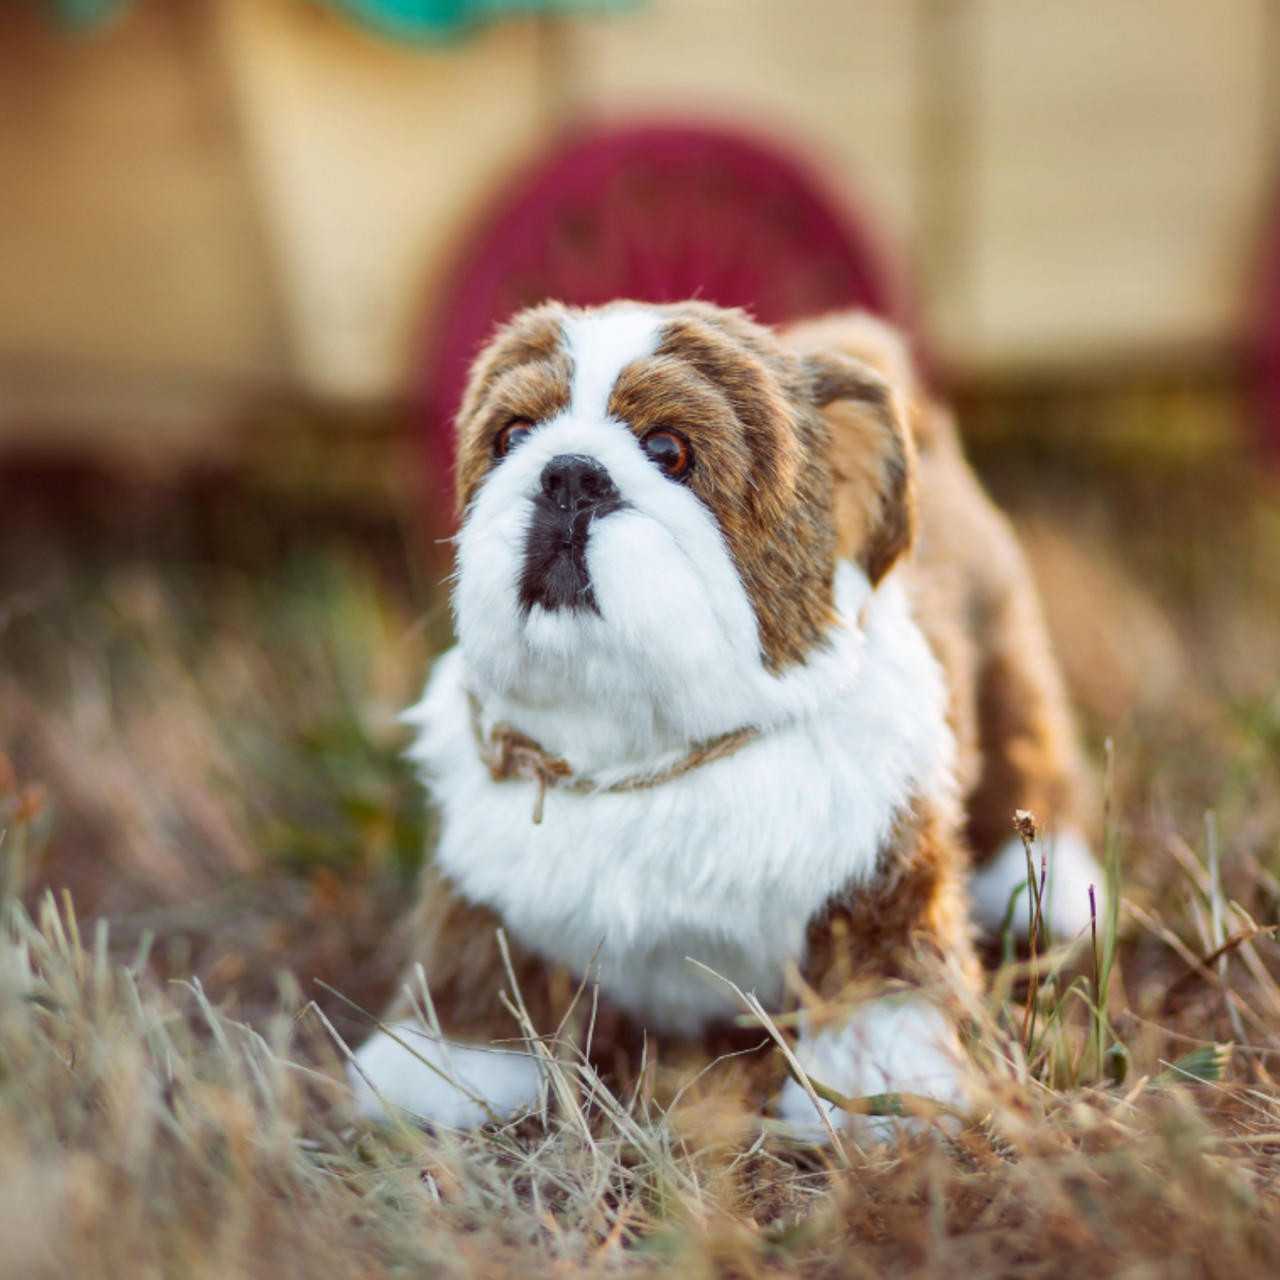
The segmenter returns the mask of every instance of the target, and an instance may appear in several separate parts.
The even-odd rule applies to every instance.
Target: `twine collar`
[[[644,771],[604,784],[588,776],[576,774],[564,759],[550,754],[535,741],[509,725],[499,722],[485,729],[482,723],[480,705],[475,693],[468,691],[472,731],[479,756],[494,781],[528,780],[538,784],[532,819],[535,824],[542,822],[546,790],[555,788],[579,794],[633,792],[657,787],[707,764],[731,756],[760,736],[760,731],[753,727],[744,727],[697,744],[681,759],[660,771]]]

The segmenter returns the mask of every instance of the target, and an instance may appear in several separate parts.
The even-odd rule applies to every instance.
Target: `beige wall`
[[[237,126],[203,3],[141,3],[117,27],[93,39],[74,40],[53,32],[26,6],[0,6],[0,433],[99,430],[182,429],[196,402],[206,405],[287,379],[287,358],[272,262],[262,241]]]
[[[1074,0],[1068,5],[1009,0],[972,0],[975,119],[972,188],[972,255],[963,308],[948,335],[956,359],[967,365],[1015,366],[1108,361],[1221,343],[1235,332],[1249,297],[1251,262],[1275,165],[1269,148],[1267,0]]]

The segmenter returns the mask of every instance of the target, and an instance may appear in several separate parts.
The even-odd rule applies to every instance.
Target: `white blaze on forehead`
[[[633,361],[654,354],[663,324],[660,314],[649,308],[634,306],[575,314],[566,319],[563,326],[565,345],[572,362],[570,413],[575,417],[606,418],[612,391],[622,370]]]

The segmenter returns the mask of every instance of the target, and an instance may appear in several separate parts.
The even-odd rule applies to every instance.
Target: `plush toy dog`
[[[823,998],[855,990],[860,1000],[836,1026],[802,1020],[797,1057],[814,1078],[847,1097],[901,1090],[957,1100],[965,1077],[952,1018],[923,988],[940,966],[975,983],[969,898],[979,923],[997,929],[1027,869],[1012,815],[1027,808],[1052,832],[1045,924],[1065,940],[1089,922],[1088,884],[1102,881],[1082,836],[1074,738],[1031,584],[1012,534],[968,470],[946,414],[921,400],[897,335],[864,315],[836,316],[776,334],[739,313],[695,302],[663,307],[620,302],[594,311],[546,304],[514,318],[477,358],[459,416],[456,647],[439,660],[414,719],[419,761],[443,820],[414,940],[439,1025],[430,1030],[400,1007],[357,1055],[351,1080],[368,1115],[396,1108],[427,1121],[467,1127],[531,1104],[541,1083],[537,1059],[510,1046],[518,1031],[502,995],[514,977],[537,1030],[554,1031],[576,981],[599,974],[598,1035],[706,1038],[741,1010],[693,959],[777,1010],[788,1001],[788,972]],[[799,1131],[818,1129],[814,1100],[790,1079],[775,1106]]]

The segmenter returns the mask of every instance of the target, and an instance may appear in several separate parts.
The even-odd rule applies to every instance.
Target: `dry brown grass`
[[[964,1128],[838,1159],[788,1146],[706,1081],[672,1107],[666,1084],[617,1097],[566,1047],[554,1045],[553,1098],[544,1116],[474,1135],[369,1130],[353,1122],[329,1025],[355,1039],[361,1022],[329,986],[369,1009],[383,1001],[399,960],[386,941],[430,824],[399,758],[394,712],[411,697],[440,627],[413,617],[398,541],[384,531],[287,533],[293,514],[249,537],[239,507],[203,543],[188,534],[192,518],[159,507],[122,534],[119,518],[10,520],[0,552],[0,746],[13,768],[0,776],[4,900],[0,940],[0,1275],[503,1275],[616,1273],[744,1276],[1271,1275],[1280,1267],[1280,950],[1271,934],[1280,898],[1280,504],[1273,486],[1227,458],[1109,451],[1085,468],[1077,450],[1046,441],[1035,452],[993,445],[982,455],[997,491],[1022,514],[1091,743],[1115,742],[1109,837],[1124,878],[1125,908],[1092,955],[1068,966],[1040,956],[1030,1020],[1024,970],[1004,965],[974,1026],[989,1085]]]

